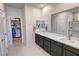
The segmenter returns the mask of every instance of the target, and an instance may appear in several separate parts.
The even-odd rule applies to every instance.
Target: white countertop
[[[64,44],[68,45],[77,49],[79,49],[79,38],[73,37],[72,36],[70,40],[68,40],[68,38],[66,36],[59,34],[47,32],[40,32],[38,31],[34,33],[39,34],[46,37],[59,42]]]

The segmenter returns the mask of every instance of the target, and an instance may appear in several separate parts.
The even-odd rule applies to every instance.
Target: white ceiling
[[[37,8],[41,8],[47,5],[47,3],[28,3],[26,4]],[[43,6],[40,5],[43,4]]]
[[[5,3],[5,6],[18,8],[24,8],[24,5],[26,4],[22,3]]]
[[[24,8],[25,3],[5,3],[6,6],[19,8]],[[49,3],[26,3],[26,4],[37,8],[41,8],[49,4],[51,4]],[[53,4],[54,5],[58,3],[52,3],[50,3]],[[43,4],[43,6],[40,5]]]

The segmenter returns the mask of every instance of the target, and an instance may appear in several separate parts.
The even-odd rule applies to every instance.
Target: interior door
[[[6,44],[7,42],[6,38],[7,40],[6,32],[6,28],[5,17],[4,18],[2,14],[0,14],[0,49],[1,53],[0,54],[1,56],[5,56],[6,55],[7,47],[6,45],[8,44]]]

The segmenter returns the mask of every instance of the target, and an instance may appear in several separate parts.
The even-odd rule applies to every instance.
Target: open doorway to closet
[[[11,18],[11,23],[12,35],[12,40],[13,44],[21,44],[22,43],[22,39],[21,30],[21,19],[19,18],[13,18],[12,20]]]

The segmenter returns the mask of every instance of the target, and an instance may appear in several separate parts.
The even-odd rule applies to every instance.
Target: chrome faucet
[[[71,35],[72,37],[71,31],[72,29],[71,24],[72,26],[72,21],[69,21],[68,24],[68,39],[70,40]]]

